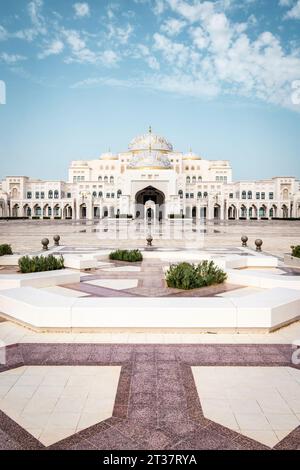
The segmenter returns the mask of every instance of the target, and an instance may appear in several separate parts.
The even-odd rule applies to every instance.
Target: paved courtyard
[[[114,238],[105,235],[103,224],[96,221],[38,221],[2,221],[0,223],[0,243],[11,243],[15,252],[36,251],[41,249],[41,241],[42,237],[48,237],[52,244],[52,237],[58,233],[61,237],[62,244],[70,246],[85,247],[118,247],[133,248],[145,246],[145,233],[135,234],[134,238],[122,239],[121,235],[118,241]],[[240,238],[245,233],[249,238],[249,245],[254,247],[255,238],[262,238],[264,242],[263,247],[265,251],[282,257],[284,253],[290,251],[290,245],[298,245],[300,236],[300,221],[240,221],[214,222],[198,225],[199,244],[205,248],[213,248],[227,246],[237,246],[241,244]],[[155,246],[174,248],[184,248],[187,242],[180,236],[176,239],[164,239],[164,235],[169,227],[166,223],[160,227],[154,241]]]
[[[0,368],[0,449],[85,449],[128,450],[147,449],[194,450],[208,449],[261,450],[300,449],[300,366],[292,360],[293,342],[300,339],[300,320],[270,333],[249,332],[231,333],[222,330],[204,334],[193,330],[168,331],[164,329],[118,329],[98,331],[40,332],[0,317],[0,345],[6,345],[6,362]],[[183,242],[158,239],[154,241],[154,256],[133,264],[101,259],[96,268],[81,272],[80,282],[38,289],[41,294],[50,292],[73,298],[94,297],[132,297],[242,297],[263,290],[258,288],[227,284],[189,291],[166,288],[164,273],[170,263],[155,257],[155,250],[189,250]],[[41,238],[59,233],[62,238],[61,254],[87,254],[96,248],[116,246],[116,241],[97,238],[97,227],[93,224],[34,222],[10,223],[2,221],[0,243],[10,241],[15,251],[39,252]],[[243,233],[248,233],[250,247],[258,236],[264,239],[264,251],[282,258],[292,244],[299,243],[300,225],[288,222],[260,223],[240,223],[216,225],[208,224],[205,230],[203,251],[207,250],[215,256],[242,255],[240,238]],[[259,268],[279,276],[300,275],[299,270],[279,264],[278,268]],[[145,247],[145,241],[141,239],[119,242],[121,247]],[[2,273],[16,272],[16,268],[3,267]]]

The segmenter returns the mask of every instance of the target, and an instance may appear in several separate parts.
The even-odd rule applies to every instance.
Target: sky
[[[35,178],[61,180],[67,179],[67,169],[71,160],[100,158],[101,153],[126,151],[129,141],[137,135],[146,133],[150,124],[154,132],[167,138],[176,150],[184,152],[193,151],[208,159],[231,160],[234,180],[262,179],[277,176],[300,176],[300,0],[90,0],[82,2],[71,0],[0,0],[0,102],[4,101],[2,89],[6,86],[6,103],[0,105],[0,178],[10,175],[27,175]]]

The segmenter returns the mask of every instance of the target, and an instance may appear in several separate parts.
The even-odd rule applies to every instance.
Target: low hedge
[[[18,262],[21,273],[30,273],[48,271],[59,270],[64,269],[64,258],[61,256],[58,258],[52,255],[45,256],[42,255],[38,256],[33,256],[35,257],[25,256],[21,257]]]
[[[168,287],[188,290],[223,283],[227,278],[227,274],[211,261],[204,260],[197,265],[186,262],[179,263],[170,267],[166,274],[166,280]]]
[[[109,254],[109,259],[113,260],[117,260],[131,262],[135,262],[142,261],[143,259],[142,253],[138,249],[132,250],[121,250],[119,249]]]
[[[292,256],[298,258],[300,258],[300,245],[296,245],[298,246],[291,246],[292,252]]]
[[[11,247],[11,245],[7,244],[1,244],[0,247],[0,256],[8,255],[12,255],[13,253]]]

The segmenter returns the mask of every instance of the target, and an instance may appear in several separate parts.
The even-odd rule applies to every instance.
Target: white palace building
[[[192,152],[182,153],[174,150],[172,145],[164,138],[154,134],[150,127],[148,133],[135,137],[130,143],[127,151],[116,154],[104,153],[98,159],[72,161],[69,170],[68,181],[45,181],[23,176],[7,176],[0,184],[0,217],[25,217],[37,219],[69,219],[134,218],[132,219],[151,217],[156,219],[191,218],[213,220],[290,218],[300,218],[300,183],[295,177],[276,177],[266,180],[233,182],[230,162],[225,160],[207,160]]]

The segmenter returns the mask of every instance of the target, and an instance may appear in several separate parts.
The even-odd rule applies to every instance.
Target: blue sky
[[[154,132],[165,136],[180,151],[192,150],[209,159],[228,159],[232,162],[235,179],[266,178],[279,175],[300,176],[300,0],[220,0],[212,1],[190,0],[89,0],[85,2],[70,0],[0,0],[0,80],[4,81],[7,89],[6,104],[0,106],[0,177],[17,174],[50,179],[66,179],[69,160],[97,158],[110,148],[114,152],[126,150],[128,143],[135,135],[145,132],[151,123]]]

